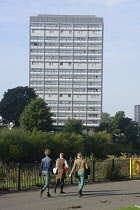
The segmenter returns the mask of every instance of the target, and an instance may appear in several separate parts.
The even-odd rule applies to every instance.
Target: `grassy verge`
[[[126,207],[119,209],[115,209],[118,210],[136,210],[140,209],[140,206],[134,206],[130,207]]]

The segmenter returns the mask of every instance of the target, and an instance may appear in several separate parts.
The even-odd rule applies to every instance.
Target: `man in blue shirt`
[[[46,157],[42,159],[41,164],[40,174],[39,174],[41,177],[41,173],[42,174],[44,178],[45,184],[43,188],[40,193],[41,199],[42,197],[42,195],[45,189],[47,192],[47,197],[50,197],[51,196],[49,192],[49,185],[50,177],[50,173],[51,171],[53,175],[52,164],[52,159],[49,157],[50,151],[49,149],[45,149],[44,154],[45,152]]]

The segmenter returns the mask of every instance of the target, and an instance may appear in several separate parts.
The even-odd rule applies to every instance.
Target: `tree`
[[[95,131],[98,131],[96,132],[105,130],[108,131],[109,129],[109,128],[111,120],[110,114],[106,113],[103,113],[102,115],[102,119],[100,124],[99,127],[95,128]]]
[[[82,134],[82,131],[84,127],[82,123],[82,120],[72,119],[68,119],[64,126],[63,131],[65,132],[72,133],[73,132],[77,134]]]
[[[125,112],[123,111],[120,111],[116,112],[115,116],[111,117],[110,116],[108,113],[103,113],[102,120],[100,124],[96,129],[97,133],[99,131],[107,130],[106,131],[112,135],[114,141],[118,141],[119,140],[117,139],[122,139],[122,135],[124,132],[125,127],[131,123],[132,119],[125,117]],[[121,138],[120,137],[121,135]]]
[[[95,133],[91,136],[92,135],[88,136],[90,135],[85,135],[85,146],[86,156],[88,156],[92,154],[93,153],[96,158],[102,159],[107,157],[107,155],[111,153],[111,149],[113,144],[112,139],[112,138],[111,134],[107,133],[107,131],[105,130],[103,131],[102,131]]]
[[[118,128],[119,128],[121,133],[124,133],[125,126],[126,128],[132,121],[132,119],[127,117],[124,118],[120,119],[118,123]]]
[[[12,161],[19,162],[24,162],[29,160],[31,156],[31,145],[29,141],[29,137],[30,133],[26,131],[25,133],[24,131],[17,128],[15,128],[11,130],[5,129],[1,129],[0,132],[0,160],[4,162],[14,162]]]
[[[140,144],[139,143],[139,124],[136,122],[133,121],[125,127],[124,131],[125,139],[125,143],[129,144],[130,143],[133,145],[134,149],[139,149]]]
[[[65,158],[68,159],[71,157],[74,158],[79,151],[83,153],[84,151],[84,140],[83,135],[78,134],[74,133],[68,133],[61,131],[53,133],[53,138],[48,138],[47,137],[46,142],[48,146],[52,152],[51,151],[51,156],[55,161],[58,157],[58,154],[62,152],[66,153],[65,154]],[[48,132],[47,134],[49,134]]]
[[[116,113],[114,117],[114,120],[118,123],[121,119],[125,117],[125,112],[123,111],[120,111],[116,112]]]
[[[117,112],[116,112],[115,116],[111,118],[111,121],[109,129],[109,134],[110,132],[115,139],[116,137],[117,136],[121,133],[121,131],[119,127],[119,123],[123,118],[124,120],[125,114],[125,112],[123,111],[119,111]]]
[[[99,126],[100,127],[95,128],[96,132],[103,131],[105,130],[113,136],[119,133],[118,125],[116,121],[116,118],[114,117],[110,117],[110,114],[106,113],[103,113],[102,118],[102,120]]]
[[[17,127],[19,124],[19,120],[20,116],[23,111],[25,107],[25,106],[29,104],[31,100],[37,98],[37,96],[34,91],[33,88],[28,88],[27,86],[25,87],[17,87],[12,89],[8,89],[8,91],[4,93],[4,96],[0,103],[0,115],[2,118],[2,122],[4,123],[8,123],[13,122]]]
[[[53,114],[50,111],[50,109],[46,104],[43,99],[39,98],[36,99],[31,101],[29,105],[25,107],[25,108],[21,116],[20,120],[20,124],[21,128],[23,128],[27,130],[33,131],[35,129],[39,131],[43,131],[46,132],[51,131],[53,127],[52,126],[53,121],[51,117],[52,117]]]
[[[126,128],[128,124],[129,125],[132,120],[133,119],[127,118],[125,116],[125,112],[123,111],[120,111],[116,112],[116,113],[114,117],[112,117],[112,124],[114,124],[117,129],[114,130],[114,132],[112,132],[114,140],[117,140],[120,135],[124,133],[125,126]]]

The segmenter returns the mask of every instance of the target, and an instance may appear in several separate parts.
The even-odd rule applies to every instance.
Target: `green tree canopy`
[[[36,99],[31,101],[29,105],[25,107],[25,108],[21,116],[20,121],[20,126],[26,130],[34,131],[33,130],[35,129],[39,131],[43,131],[47,132],[52,130],[53,127],[52,126],[53,121],[51,117],[52,117],[53,114],[50,111],[50,109],[46,104],[43,99],[39,98]]]
[[[107,131],[105,130],[103,131],[102,131],[95,133],[91,136],[92,135],[88,136],[90,135],[85,135],[85,147],[86,155],[88,156],[92,154],[93,153],[95,157],[100,159],[102,158],[106,158],[109,153],[110,155],[112,146],[113,145],[112,138],[111,134],[107,133]]]
[[[125,141],[127,144],[132,143],[135,149],[138,149],[139,143],[139,124],[136,122],[133,121],[125,127],[124,132],[125,137]]]
[[[4,93],[4,96],[0,103],[0,115],[2,118],[3,123],[8,123],[13,122],[17,127],[19,124],[19,120],[20,116],[24,109],[26,105],[28,105],[33,98],[34,100],[37,96],[32,88],[28,88],[27,86],[25,87],[17,87],[12,89],[8,89],[8,91]]]
[[[59,154],[59,153],[64,152],[65,154],[65,158],[68,159],[70,158],[70,156],[74,158],[79,151],[82,152],[84,151],[84,139],[82,135],[74,133],[68,133],[60,131],[61,132],[55,132],[53,136],[53,138],[49,139],[51,140],[47,139],[47,144],[52,152],[51,151],[51,155],[54,159],[58,158]]]
[[[120,111],[116,112],[115,116],[111,117],[110,116],[108,113],[103,113],[102,118],[102,120],[100,124],[96,129],[97,133],[99,131],[107,130],[106,131],[111,134],[114,140],[117,140],[120,135],[124,133],[124,131],[125,127],[126,127],[131,123],[132,119],[125,117],[125,112],[123,111]]]
[[[31,146],[29,142],[29,137],[30,133],[26,131],[26,132],[23,131],[18,128],[15,128],[11,130],[5,129],[1,129],[0,132],[0,160],[4,162],[13,162],[13,161],[17,162],[28,161],[31,155]]]
[[[95,128],[95,131],[99,132],[97,131],[103,131],[104,130],[109,131],[110,123],[111,123],[111,119],[110,114],[104,112],[103,114],[102,112],[102,119],[100,124],[99,127]]]
[[[116,113],[114,117],[112,117],[112,119],[111,124],[115,126],[113,127],[117,127],[114,129],[110,129],[112,130],[112,134],[114,137],[114,139],[118,138],[118,136],[119,136],[123,133],[124,133],[125,126],[126,128],[130,123],[132,120],[133,119],[127,118],[125,116],[125,112],[123,111],[119,111],[117,112]]]
[[[72,133],[73,132],[77,134],[82,134],[82,131],[84,127],[82,123],[82,120],[72,119],[68,119],[65,124],[63,130],[65,132]]]
[[[19,128],[13,128],[12,130],[4,129],[0,129],[0,161],[5,162],[32,162],[39,161],[39,163],[44,156],[44,150],[48,147],[51,151],[50,157],[55,161],[59,156],[60,152],[64,152],[65,154],[65,158],[68,159],[71,157],[74,158],[79,151],[84,152],[84,139],[82,135],[73,133],[65,133],[61,131],[59,132],[45,132],[34,130],[32,132]]]
[[[120,119],[118,123],[118,128],[119,128],[121,133],[124,133],[125,126],[126,128],[132,121],[132,119],[130,118],[125,117],[125,118]]]

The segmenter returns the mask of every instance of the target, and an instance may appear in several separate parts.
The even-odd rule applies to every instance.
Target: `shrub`
[[[115,164],[113,168],[112,165],[108,164],[106,168],[106,179],[113,180],[120,180],[125,177],[124,176],[123,174],[122,176],[121,169],[121,165],[119,164]]]

